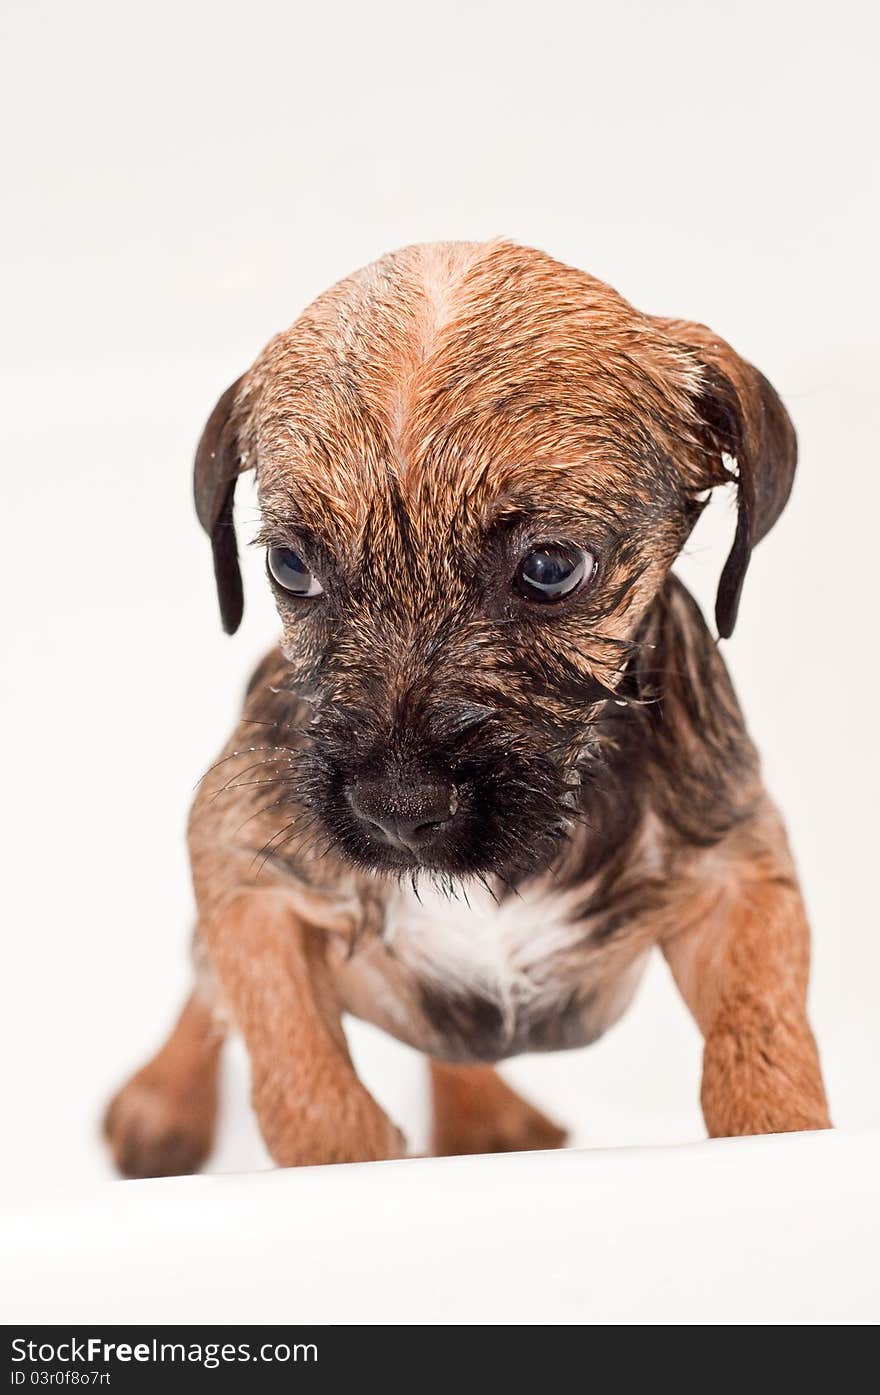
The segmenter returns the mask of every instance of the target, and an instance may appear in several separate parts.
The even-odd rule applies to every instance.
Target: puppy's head
[[[530,249],[496,243],[419,246],[386,258],[327,291],[220,400],[205,430],[196,459],[196,508],[212,539],[223,624],[234,631],[243,608],[231,509],[238,472],[256,467],[267,561],[295,686],[314,714],[299,786],[341,853],[370,869],[518,876],[547,864],[581,804],[593,762],[601,759],[603,714],[623,690],[641,625],[713,486],[736,477],[739,511],[735,540],[719,585],[716,615],[720,634],[730,635],[752,546],[773,524],[788,496],[795,464],[794,432],[779,399],[764,378],[703,326],[642,316],[604,284]]]

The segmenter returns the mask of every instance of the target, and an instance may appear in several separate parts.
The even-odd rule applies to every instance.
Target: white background
[[[593,271],[647,310],[705,320],[759,366],[784,394],[801,436],[801,466],[790,508],[754,559],[735,639],[724,647],[771,785],[787,816],[816,934],[812,1007],[837,1123],[856,1130],[880,1123],[880,940],[876,915],[878,383],[876,23],[868,3],[656,3],[282,4],[49,4],[4,2],[2,16],[4,158],[2,684],[4,1186],[52,1187],[107,1175],[95,1124],[109,1089],[157,1043],[186,988],[191,905],[183,833],[192,787],[228,733],[246,674],[276,631],[258,556],[249,555],[246,624],[233,641],[220,633],[207,544],[193,517],[189,473],[194,444],[214,399],[325,285],[388,249],[414,240],[509,235]],[[574,1128],[581,1145],[699,1139],[699,1040],[659,961],[624,1023],[590,1051],[515,1061],[508,1072]],[[363,1028],[355,1038],[368,1080],[421,1146],[425,1122],[420,1060]],[[217,1166],[238,1169],[263,1161],[245,1105],[244,1063],[237,1062]],[[682,572],[709,605],[732,523],[724,506],[699,530]],[[245,534],[254,502],[241,489]]]

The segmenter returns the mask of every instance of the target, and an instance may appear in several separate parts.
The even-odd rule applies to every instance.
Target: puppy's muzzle
[[[381,775],[358,779],[346,789],[347,802],[357,820],[371,837],[419,857],[427,853],[448,833],[458,811],[458,794],[452,783],[417,767],[409,766],[401,769],[390,768]]]

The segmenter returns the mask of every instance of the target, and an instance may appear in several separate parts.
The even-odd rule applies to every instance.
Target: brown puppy
[[[223,1023],[240,1028],[251,1056],[254,1107],[272,1157],[282,1165],[388,1158],[405,1152],[404,1139],[355,1076],[342,1028],[344,1012],[367,1018],[431,1057],[438,1153],[558,1145],[562,1132],[513,1093],[486,1064],[522,1051],[575,1047],[596,1039],[627,1007],[651,946],[659,945],[705,1037],[702,1106],[710,1135],[825,1128],[829,1123],[817,1054],[807,1018],[808,928],[782,824],[768,797],[722,660],[697,608],[669,571],[713,486],[737,478],[739,524],[718,592],[719,634],[730,635],[751,550],[785,506],[795,466],[795,433],[772,386],[705,327],[641,315],[607,286],[540,253],[503,242],[412,247],[361,271],[324,294],[217,403],[197,453],[195,483],[198,514],[211,536],[224,625],[234,631],[243,610],[231,505],[238,472],[256,468],[268,567],[282,621],[282,642],[253,675],[240,725],[200,790],[191,815],[190,844],[198,917],[199,982],[168,1044],[113,1100],[106,1127],[119,1168],[139,1177],[197,1168],[211,1148]]]

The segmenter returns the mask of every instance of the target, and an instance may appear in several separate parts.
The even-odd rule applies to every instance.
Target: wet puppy
[[[223,624],[234,632],[243,608],[232,513],[237,474],[256,469],[268,573],[282,624],[282,641],[253,674],[240,724],[194,801],[189,839],[197,907],[197,985],[167,1045],[112,1101],[106,1128],[120,1170],[138,1176],[196,1169],[212,1146],[219,1051],[227,1022],[241,1029],[251,1058],[254,1106],[268,1149],[280,1165],[390,1158],[405,1152],[403,1137],[359,1081],[345,1045],[343,1013],[356,1014],[425,1052],[431,1061],[437,1153],[553,1146],[563,1133],[507,1087],[489,1065],[517,1052],[574,1047],[593,1041],[626,1009],[652,946],[659,945],[705,1038],[702,1106],[712,1136],[828,1127],[818,1056],[805,1013],[809,931],[782,824],[768,797],[724,664],[696,606],[669,572],[712,488],[736,478],[739,521],[716,599],[718,633],[730,636],[752,548],[775,522],[791,489],[797,447],[789,419],[771,384],[704,326],[639,314],[609,287],[538,252],[499,242],[418,246],[388,257],[328,290],[221,398],[205,429],[194,466],[197,513],[211,537]]]

